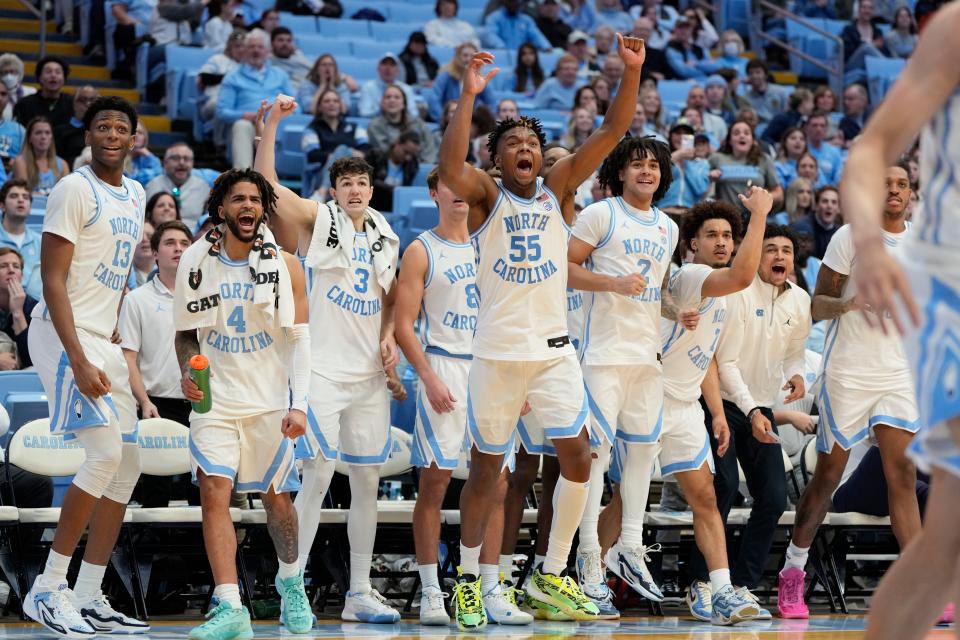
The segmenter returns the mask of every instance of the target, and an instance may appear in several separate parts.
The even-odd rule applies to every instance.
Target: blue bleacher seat
[[[312,118],[309,114],[299,114],[289,117],[282,121],[277,135],[276,152],[277,172],[279,177],[300,179],[305,158],[301,148],[301,139],[304,130]]]
[[[792,20],[786,20],[786,31],[788,43],[815,59],[830,63],[839,57],[839,45],[834,41]],[[825,79],[828,75],[826,71],[795,55],[790,55],[790,70],[799,75],[806,77]],[[817,27],[837,36],[847,23],[837,20],[816,19],[810,18],[809,22]]]
[[[719,18],[718,28],[722,30],[732,29],[738,32],[744,38],[749,37],[751,8],[751,0],[725,0],[725,2],[720,3],[722,8]]]
[[[279,12],[279,24],[290,29],[293,33],[295,37],[315,33],[319,33],[316,16],[308,15],[297,15],[285,12]]]
[[[419,23],[420,27],[416,30],[422,30],[422,26],[428,21],[436,17],[433,5],[419,4],[410,3],[405,0],[400,2],[396,1],[377,3],[378,7],[382,6],[388,13],[386,16],[389,22],[396,22]]]
[[[318,34],[310,34],[306,35],[298,35],[296,39],[296,43],[299,49],[310,59],[314,59],[325,53],[329,53],[339,60],[340,57],[347,57],[352,55],[353,51],[353,43],[348,39],[336,39],[329,36],[325,36]]]
[[[36,371],[22,370],[15,371],[0,371],[0,399],[5,399],[8,394],[16,392],[32,392],[43,393],[43,385]]]
[[[694,80],[663,80],[657,83],[657,89],[660,95],[661,101],[665,107],[668,105],[681,107],[687,104],[687,96],[691,87],[698,83]]]
[[[428,45],[429,52],[437,61],[441,66],[452,60],[455,52],[455,47],[447,47],[435,45]]]
[[[196,86],[196,80],[200,67],[215,53],[211,50],[177,45],[167,45],[166,50],[166,86],[167,116],[172,119],[194,119],[196,110],[195,104],[198,94]]]
[[[431,200],[414,200],[410,206],[409,221],[410,227],[420,232],[435,227],[439,222],[439,212],[435,203]]]
[[[377,78],[377,64],[376,60],[358,58],[338,57],[337,62],[340,72],[353,76],[361,84],[366,81]]]
[[[370,36],[370,21],[364,20],[336,19],[319,17],[317,22],[319,33],[340,38],[366,38]]]
[[[382,41],[391,40],[401,42],[405,45],[411,33],[415,31],[422,30],[422,23],[412,23],[408,21],[392,20],[389,22],[370,22],[370,29],[371,35],[375,40]],[[381,48],[377,50],[381,52],[385,49]],[[394,52],[399,54],[399,50]]]
[[[476,27],[482,24],[484,7],[483,6],[471,7],[461,5],[458,10],[457,17],[462,20]]]
[[[400,186],[394,188],[393,194],[392,211],[394,214],[402,217],[408,217],[411,204],[417,200],[430,200],[429,192],[426,187],[412,186]]]
[[[421,163],[419,166],[417,175],[414,179],[412,186],[427,186],[427,176],[436,165],[429,163]]]
[[[9,431],[14,432],[24,424],[36,419],[49,417],[49,407],[46,394],[42,392],[14,392],[6,395],[4,405],[9,415],[10,420]]]
[[[870,96],[870,100],[873,105],[878,105],[906,66],[906,60],[899,58],[889,58],[869,56],[864,59]]]

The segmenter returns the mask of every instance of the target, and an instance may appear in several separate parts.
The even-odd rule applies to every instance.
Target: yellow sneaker
[[[479,630],[487,625],[487,617],[483,602],[480,577],[469,574],[464,574],[458,567],[458,578],[453,594],[454,614],[459,630]]]
[[[542,573],[542,565],[536,568],[527,590],[530,596],[554,607],[574,620],[585,621],[598,620],[599,609],[583,592],[575,581],[564,571],[558,575],[547,573]]]

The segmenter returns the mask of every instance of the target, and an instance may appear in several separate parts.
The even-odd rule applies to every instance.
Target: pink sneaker
[[[938,624],[950,624],[954,622],[955,615],[955,607],[954,603],[948,603],[945,608],[938,621]]]
[[[780,617],[788,619],[805,619],[809,617],[809,611],[804,599],[805,572],[801,569],[793,568],[784,568],[779,574],[778,607]]]

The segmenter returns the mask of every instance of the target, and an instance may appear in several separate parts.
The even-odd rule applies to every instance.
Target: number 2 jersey
[[[615,196],[590,205],[580,213],[573,231],[573,236],[595,248],[591,255],[588,268],[593,272],[616,277],[640,273],[647,281],[646,287],[641,294],[632,296],[611,292],[594,292],[583,295],[587,306],[581,357],[584,365],[598,365],[656,364],[660,348],[661,287],[678,240],[678,227],[668,216],[654,207],[649,212],[637,209]]]
[[[74,245],[74,252],[67,276],[66,291],[73,311],[75,326],[109,339],[117,324],[119,305],[132,265],[134,250],[142,235],[145,201],[143,187],[138,183],[123,176],[120,188],[110,185],[100,180],[90,167],[86,166],[60,180],[49,195],[44,222],[43,231],[66,239]],[[43,300],[32,311],[32,317],[50,319],[47,306]]]
[[[538,176],[534,196],[528,200],[510,192],[497,180],[500,193],[488,218],[471,236],[477,255],[477,283],[480,297],[477,327],[473,342],[473,355],[485,359],[516,361],[540,361],[575,354],[567,328],[567,230],[557,198]]]
[[[479,308],[479,296],[476,281],[476,267],[475,252],[471,243],[461,244],[451,242],[428,230],[417,237],[426,250],[428,258],[428,269],[421,308],[418,318],[420,339],[428,352],[465,356],[470,356],[474,332],[477,326],[477,312]]]

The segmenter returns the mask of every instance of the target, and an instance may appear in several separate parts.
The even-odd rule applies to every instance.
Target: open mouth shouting
[[[772,273],[776,276],[785,277],[787,270],[785,264],[774,264],[771,269]]]
[[[239,229],[244,235],[251,234],[251,235],[256,231],[257,221],[255,214],[251,213],[241,213],[237,219],[237,224]]]
[[[523,178],[528,178],[532,176],[533,172],[533,164],[531,159],[527,158],[522,158],[517,160],[517,176]]]

